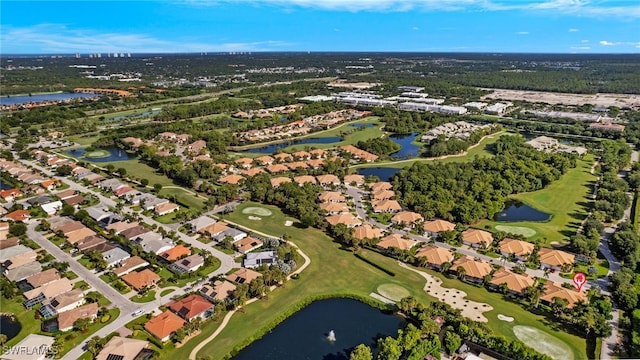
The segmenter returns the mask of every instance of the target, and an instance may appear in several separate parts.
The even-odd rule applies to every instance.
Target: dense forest
[[[421,214],[427,219],[437,217],[466,224],[485,218],[490,218],[503,209],[506,197],[511,194],[539,190],[556,180],[570,168],[576,166],[576,158],[571,155],[555,153],[551,154],[539,152],[524,143],[524,139],[518,136],[503,136],[495,143],[494,150],[495,156],[491,158],[476,158],[470,163],[428,163],[416,162],[410,168],[401,170],[393,179],[394,189],[401,194],[400,201],[407,207]]]

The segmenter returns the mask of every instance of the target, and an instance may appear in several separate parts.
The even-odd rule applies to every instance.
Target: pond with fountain
[[[240,352],[232,359],[237,360],[253,359],[270,360],[318,359],[347,360],[351,349],[361,343],[373,345],[377,338],[384,336],[395,336],[398,329],[404,327],[405,321],[400,317],[386,313],[358,301],[349,299],[328,299],[314,302],[289,318],[275,328],[269,333]]]

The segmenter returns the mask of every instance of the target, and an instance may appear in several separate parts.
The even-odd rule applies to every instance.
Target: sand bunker
[[[514,318],[512,317],[500,314],[498,314],[497,317],[500,320],[508,322],[513,322],[514,320]]]
[[[291,226],[293,225],[293,221],[289,220],[285,221],[284,227],[285,226]]]
[[[400,266],[404,267],[421,275],[427,280],[424,289],[428,294],[448,304],[455,309],[460,309],[463,316],[476,321],[484,322],[488,322],[488,319],[482,313],[493,310],[491,306],[487,304],[464,299],[467,294],[463,291],[452,288],[444,288],[440,279],[425,272],[408,267],[405,263],[400,263]]]
[[[252,220],[256,220],[257,221],[262,220],[262,218],[255,216],[248,216],[248,219]]]

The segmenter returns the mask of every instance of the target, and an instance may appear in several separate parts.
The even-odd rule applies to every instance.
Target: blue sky
[[[584,53],[640,53],[640,0],[262,0],[248,0],[100,1],[27,1],[1,0],[0,5],[0,53],[9,54],[126,52],[135,53],[166,52],[317,51],[517,52]]]

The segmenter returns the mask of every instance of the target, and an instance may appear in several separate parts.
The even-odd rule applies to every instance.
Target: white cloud
[[[640,48],[640,42],[614,42],[603,40],[598,43],[602,46],[632,46],[638,48]]]
[[[610,42],[605,40],[603,40],[599,42],[600,45],[605,46],[613,46],[618,44],[616,43]]]
[[[640,3],[633,1],[612,3],[604,0],[595,1],[591,0],[174,0],[174,3],[192,6],[213,6],[221,4],[239,3],[257,6],[273,6],[282,7],[284,11],[290,11],[296,7],[313,8],[326,10],[355,12],[362,11],[397,12],[417,10],[430,11],[434,10],[455,11],[536,11],[558,14],[570,14],[578,16],[601,17],[610,16],[630,18],[640,18]]]
[[[581,43],[587,43],[591,42],[587,39],[583,39],[582,41],[581,39]]]
[[[573,50],[589,50],[592,48],[589,46],[570,46],[570,49]]]
[[[530,33],[527,31],[519,31],[521,32],[516,32],[517,35],[527,35]]]
[[[419,27],[415,26],[414,25],[411,29],[415,31],[418,31],[419,29]]]
[[[4,28],[0,39],[1,53],[19,53],[27,49],[38,48],[41,53],[65,53],[128,52],[152,53],[157,52],[190,52],[213,51],[263,51],[278,50],[293,45],[282,41],[271,40],[250,42],[224,42],[216,43],[202,42],[195,39],[183,39],[172,41],[162,40],[143,33],[100,33],[93,30],[77,29],[71,29],[61,24],[42,24],[37,26],[22,28]]]
[[[571,28],[567,31],[572,32],[579,32],[579,29],[573,28]]]

